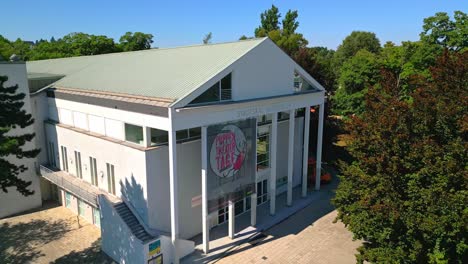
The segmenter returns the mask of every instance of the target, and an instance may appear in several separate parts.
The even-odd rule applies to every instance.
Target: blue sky
[[[252,36],[255,28],[259,25],[260,13],[275,4],[283,15],[290,9],[299,11],[299,31],[308,39],[310,46],[324,46],[335,49],[352,30],[364,30],[376,33],[382,44],[390,40],[397,43],[403,40],[418,40],[422,27],[423,19],[440,11],[447,12],[452,16],[455,10],[468,11],[468,1],[462,0],[393,0],[389,1],[369,0],[311,0],[267,1],[261,0],[213,1],[194,0],[180,1],[149,1],[138,0],[132,1],[110,0],[9,0],[2,3],[2,14],[0,18],[0,34],[12,41],[19,37],[25,40],[34,40],[42,38],[59,37],[71,32],[84,32],[92,34],[106,35],[116,40],[127,31],[140,31],[155,35],[153,46],[166,47],[201,43],[203,36],[210,31],[213,33],[213,42],[235,41],[242,35]]]

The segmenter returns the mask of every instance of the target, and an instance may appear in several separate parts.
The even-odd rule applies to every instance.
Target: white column
[[[306,197],[307,193],[308,167],[308,158],[309,144],[310,122],[310,106],[306,106],[308,107],[305,107],[304,131],[303,150],[303,165],[302,186],[302,197]]]
[[[257,195],[258,194],[254,193],[251,196],[251,226],[255,226],[256,224],[257,205]]]
[[[202,214],[203,248],[204,253],[209,253],[209,233],[208,212],[208,208],[207,185],[207,167],[208,169],[207,160],[207,127],[203,126],[201,129],[201,145],[202,165],[201,163],[202,173]]]
[[[277,163],[276,165],[277,159],[276,160],[277,154],[277,123],[278,113],[272,113],[272,128],[271,135],[270,158],[271,156],[270,165],[270,175],[269,182],[270,204],[270,215],[274,215],[275,213],[276,197],[276,171]]]
[[[290,206],[292,205],[292,199],[293,195],[292,191],[293,179],[293,169],[294,153],[294,149],[295,117],[295,110],[293,109],[289,111],[289,132],[288,153],[288,176],[287,181],[287,205]]]
[[[321,163],[322,149],[323,130],[324,114],[324,103],[321,103],[319,107],[319,120],[317,136],[317,147],[316,156],[317,154],[316,161],[316,175],[315,190],[320,190]]]
[[[228,218],[229,223],[228,224],[229,238],[234,239],[235,229],[235,217],[234,206],[234,202],[231,200],[229,200],[228,209]]]
[[[176,131],[171,129],[169,132],[169,161],[170,183],[170,189],[171,227],[171,239],[174,252],[174,263],[177,264],[179,263],[179,257],[178,240],[179,232],[178,209],[178,191],[177,168],[177,163],[176,140]]]
[[[143,127],[143,139],[144,143],[143,143],[145,147],[150,147],[151,145],[151,129],[152,128],[144,126],[146,127]]]

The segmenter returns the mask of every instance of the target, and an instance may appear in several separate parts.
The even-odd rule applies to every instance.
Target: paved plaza
[[[102,263],[113,263],[100,249],[100,229],[74,214],[67,209],[56,204],[47,204],[41,210],[21,215],[0,220],[0,263]]]

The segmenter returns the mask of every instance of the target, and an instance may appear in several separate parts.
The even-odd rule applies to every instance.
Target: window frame
[[[230,72],[224,76],[206,90],[188,103],[189,106],[206,105],[215,104],[223,102],[228,102],[233,100],[232,95],[232,87],[233,87],[232,83],[233,77],[232,79],[233,72]],[[217,99],[212,101],[210,100],[211,101],[193,102],[195,101],[215,87],[216,85],[217,87]],[[228,89],[223,89],[222,85],[223,81],[227,78],[231,79],[230,80],[230,88]],[[223,99],[223,90],[225,90],[229,91],[229,98],[225,99]]]

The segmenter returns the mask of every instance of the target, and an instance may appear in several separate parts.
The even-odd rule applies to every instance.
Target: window
[[[279,112],[278,115],[278,119],[279,121],[284,120],[288,120],[289,118],[289,112]]]
[[[54,167],[56,167],[55,152],[55,147],[53,142],[49,142],[48,149],[49,150],[48,153],[49,164]]]
[[[108,188],[108,192],[115,195],[115,178],[114,169],[114,165],[107,163],[106,164],[107,170]]]
[[[77,151],[74,152],[75,156],[76,173],[76,175],[78,178],[82,178],[82,170],[81,157],[81,153]]]
[[[67,192],[65,192],[65,205],[67,208],[71,208],[71,194]]]
[[[258,117],[257,121],[258,119],[258,124],[264,125],[262,124],[268,124],[272,122],[272,114],[266,114],[268,115],[263,115],[259,117]]]
[[[68,163],[67,152],[67,148],[63,146],[61,146],[62,158],[62,170],[66,171],[67,173],[68,171]]]
[[[93,207],[93,224],[97,225],[96,226],[100,227],[100,213],[99,209]]]
[[[168,132],[166,131],[152,128],[150,129],[151,139],[151,145],[154,146],[163,145],[168,143]]]
[[[270,127],[271,126],[267,125],[266,126],[262,126],[258,127],[257,138],[257,171],[265,169],[270,167],[270,159],[269,161],[270,155]]]
[[[295,71],[294,74],[294,91],[296,92],[315,91],[319,91],[320,89],[306,81],[300,74]]]
[[[200,104],[218,102],[223,101],[227,101],[232,99],[232,81],[231,72],[229,74],[216,83],[203,93],[192,101],[190,104]]]
[[[97,166],[96,159],[92,157],[89,158],[90,162],[90,166],[91,180],[92,185],[98,186]]]
[[[234,208],[235,216],[242,214],[244,211],[244,199],[242,199],[240,200],[236,202],[235,201]]]
[[[268,199],[268,187],[267,180],[263,180],[263,181],[257,183],[257,205],[259,205],[267,201]]]
[[[201,136],[201,130],[200,126],[195,128],[180,130],[176,131],[176,138],[177,142],[183,142],[191,140],[199,139]],[[167,145],[168,143],[168,132],[162,130],[151,128],[151,146]]]
[[[125,123],[125,140],[131,142],[138,144],[143,145],[143,128],[140,126],[139,126],[128,124]]]
[[[85,206],[86,206],[85,202],[81,201],[83,200],[78,200],[78,212],[80,216],[85,216]]]

